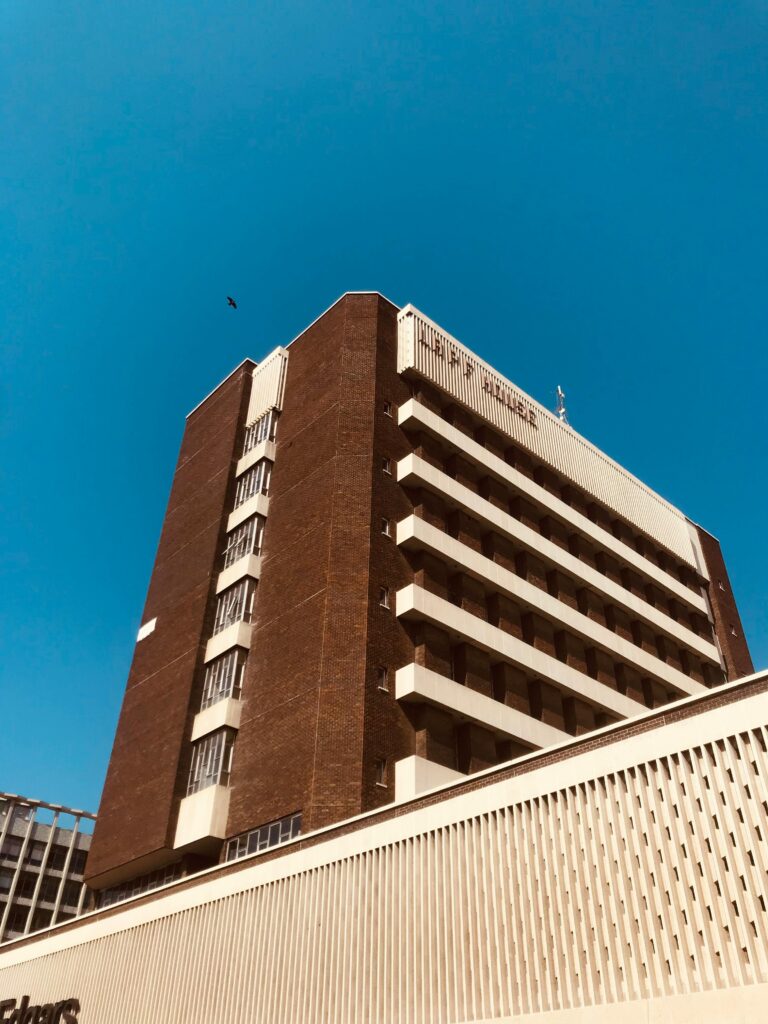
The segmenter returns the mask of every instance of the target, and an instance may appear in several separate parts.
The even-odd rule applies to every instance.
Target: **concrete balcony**
[[[226,835],[230,791],[226,786],[212,785],[184,798],[181,802],[173,848],[204,852],[208,849],[215,848]]]
[[[252,553],[239,559],[220,573],[217,580],[216,593],[220,593],[246,576],[259,580],[261,569],[261,557]]]
[[[216,731],[224,727],[228,727],[237,730],[240,725],[242,709],[242,702],[238,699],[230,697],[218,701],[198,713],[194,718],[191,740],[193,742],[212,732]]]
[[[541,748],[573,739],[568,733],[547,724],[422,666],[412,664],[397,670],[395,682],[395,696],[399,701],[428,703],[446,710],[459,720],[472,722],[482,726],[502,739],[513,739],[532,748]]]

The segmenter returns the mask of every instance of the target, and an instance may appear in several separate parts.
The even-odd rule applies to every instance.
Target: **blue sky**
[[[548,406],[562,383],[574,426],[721,539],[757,667],[768,666],[765,525],[768,166],[768,4],[761,2],[527,0],[511,3],[321,3],[200,0],[106,4],[88,0],[0,1],[0,713],[6,746],[0,789],[96,809],[186,413],[245,356],[257,358],[294,336],[345,290],[377,289],[401,305],[411,301]]]

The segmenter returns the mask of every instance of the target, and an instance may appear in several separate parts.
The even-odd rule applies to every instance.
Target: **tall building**
[[[347,293],[291,343],[257,364],[247,359],[188,416],[85,875],[101,906],[371,811],[413,800],[427,790],[622,722],[753,671],[718,541],[410,305],[401,310],[377,293]]]
[[[95,816],[83,811],[0,792],[0,942],[5,942],[71,919],[81,913],[87,904],[87,891],[83,881],[86,860]]]

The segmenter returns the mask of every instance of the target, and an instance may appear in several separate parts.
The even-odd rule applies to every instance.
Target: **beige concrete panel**
[[[676,593],[680,587],[684,594],[691,592],[680,582],[623,542],[504,461],[415,399],[411,399],[398,408],[398,424],[403,425],[416,424],[447,443],[451,447],[466,454],[475,464],[482,467],[498,480],[532,499],[537,504],[546,508],[557,518],[590,539],[599,547],[613,554],[623,563],[654,579],[663,587]],[[697,551],[689,523],[687,527],[693,558],[689,559],[704,578],[709,578],[704,560]]]
[[[212,732],[224,727],[239,729],[241,719],[242,703],[239,699],[230,697],[218,701],[196,714],[193,724],[191,742],[195,741]]]
[[[396,593],[396,611],[398,616],[427,620],[461,637],[504,660],[555,684],[565,691],[621,717],[630,717],[646,711],[644,706],[503,631],[416,585],[409,585]]]
[[[395,680],[395,695],[398,700],[418,700],[430,703],[455,713],[463,718],[484,726],[498,735],[516,739],[535,748],[539,748],[566,741],[571,738],[569,734],[535,719],[422,666],[413,663],[397,670]]]
[[[398,372],[414,370],[512,438],[529,451],[669,549],[690,565],[695,565],[686,519],[682,513],[550,412],[523,392],[412,306],[408,305],[398,315]]]
[[[234,647],[238,646],[249,649],[251,640],[252,625],[244,622],[238,622],[226,628],[209,639],[206,646],[204,662],[207,663]]]
[[[462,773],[433,762],[416,755],[412,755],[395,763],[395,799],[399,802],[407,801],[425,792],[451,783],[465,777]]]
[[[624,589],[550,541],[417,456],[409,455],[397,463],[398,482],[423,484],[492,525],[530,550],[538,552],[576,577],[582,579],[617,602],[637,610],[637,615],[650,621],[666,620],[670,625],[663,627],[667,633],[676,623]],[[673,592],[680,600],[703,614],[709,614],[704,597],[673,580],[676,586]]]
[[[256,494],[246,501],[229,515],[227,522],[227,532],[231,531],[255,514],[259,514],[265,517],[267,516],[269,507],[269,498],[263,494]]]
[[[260,579],[261,569],[261,556],[251,553],[238,560],[221,572],[217,578],[216,593],[218,594],[230,587],[246,576],[256,579]]]
[[[255,445],[252,449],[239,459],[236,468],[235,476],[239,477],[250,468],[258,462],[265,458],[274,463],[276,450],[276,446],[275,442],[268,440],[264,440]]]
[[[182,799],[180,806],[177,826],[174,841],[174,849],[183,848],[209,838],[221,839],[225,837],[230,793],[226,786],[212,785]]]
[[[554,597],[436,528],[419,517],[412,516],[397,525],[397,544],[406,544],[413,538],[424,547],[460,566],[473,576],[491,584],[501,592],[517,600],[525,606],[535,608],[548,618],[563,625],[572,632],[638,668],[641,672],[672,686],[681,693],[692,694],[707,689],[679,671]]]

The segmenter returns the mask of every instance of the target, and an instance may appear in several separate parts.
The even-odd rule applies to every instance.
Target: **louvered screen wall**
[[[33,1001],[78,996],[83,1007],[80,1024],[133,1024],[137,1021],[313,1022],[327,1024],[471,1021],[744,985],[768,980],[766,729],[768,698],[764,695],[726,707],[438,804],[369,828],[177,893],[51,938],[37,946],[0,955],[0,997],[31,992]],[[620,767],[641,749],[666,753]],[[550,792],[538,792],[555,778],[571,780]],[[676,747],[691,735],[703,742]],[[616,767],[590,776],[599,765]],[[721,735],[729,721],[737,730]],[[382,841],[400,830],[401,839]]]
[[[288,354],[287,350],[283,348],[277,348],[259,364],[253,369],[253,381],[246,423],[246,427],[252,424],[272,408],[282,409]]]
[[[407,306],[398,314],[398,372],[412,368],[518,442],[530,452],[691,565],[696,563],[686,518],[675,508],[502,376],[412,306]]]

